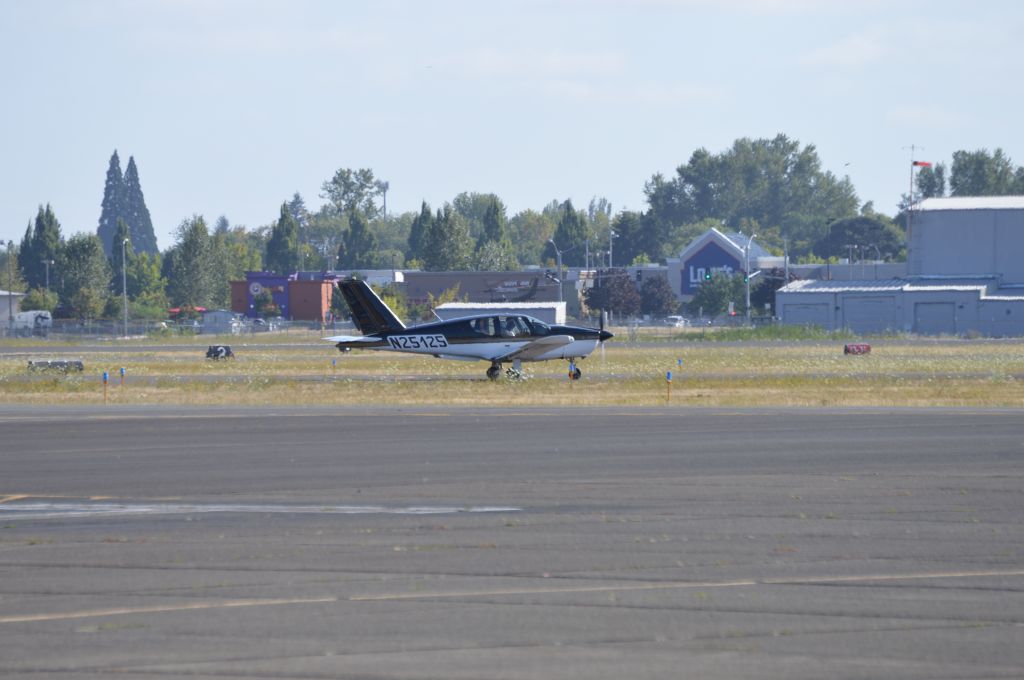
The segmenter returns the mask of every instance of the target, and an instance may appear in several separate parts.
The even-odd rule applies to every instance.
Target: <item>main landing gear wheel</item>
[[[581,370],[579,368],[575,368],[570,375],[571,380],[578,380],[581,378],[582,374]]]
[[[494,364],[487,369],[486,374],[489,379],[493,381],[498,379],[501,373],[501,368],[499,364]]]

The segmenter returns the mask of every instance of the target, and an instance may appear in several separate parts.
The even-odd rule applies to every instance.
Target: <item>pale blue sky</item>
[[[770,137],[780,132],[817,148],[825,169],[852,179],[860,199],[891,215],[907,186],[911,143],[923,148],[917,158],[948,163],[954,150],[1002,147],[1018,166],[1023,164],[1024,5],[1015,1],[611,0],[377,2],[214,0],[0,0],[0,129],[3,137],[0,185],[0,239],[20,241],[39,204],[51,202],[66,235],[96,229],[108,159],[116,147],[125,166],[134,155],[161,249],[171,246],[175,226],[194,213],[256,228],[276,219],[280,204],[298,190],[312,209],[321,204],[320,185],[340,167],[368,167],[390,183],[389,211],[416,210],[424,198],[436,208],[462,191],[495,192],[511,213],[567,198],[584,207],[593,196],[605,197],[618,209],[644,209],[643,185],[656,171],[670,176],[700,146],[721,153],[738,137]]]

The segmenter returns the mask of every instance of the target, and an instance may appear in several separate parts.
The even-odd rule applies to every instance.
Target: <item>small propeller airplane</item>
[[[570,361],[572,379],[580,379],[581,373],[574,361],[589,355],[599,344],[614,336],[603,329],[547,324],[529,316],[504,314],[483,314],[407,327],[363,280],[340,281],[338,287],[351,311],[353,321],[363,336],[336,336],[323,339],[335,343],[339,350],[368,349],[431,355],[438,358],[470,361],[483,360],[491,362],[486,374],[490,380],[498,380],[505,363],[513,364],[504,371],[509,378],[521,378],[521,362],[566,359]]]

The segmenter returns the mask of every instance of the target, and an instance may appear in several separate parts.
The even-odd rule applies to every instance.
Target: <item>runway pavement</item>
[[[1020,410],[936,409],[521,409],[269,407],[259,408],[0,408],[0,677],[499,679],[642,678],[1018,678],[1024,676],[1024,421]]]

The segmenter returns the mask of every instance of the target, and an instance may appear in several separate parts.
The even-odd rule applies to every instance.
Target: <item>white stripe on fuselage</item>
[[[416,354],[442,355],[446,358],[462,358],[472,360],[490,360],[494,357],[504,356],[528,344],[531,340],[504,339],[498,342],[450,343],[443,349],[419,348],[394,348],[390,344],[366,349],[382,350]],[[597,339],[582,339],[554,349],[533,359],[524,359],[524,361],[539,361],[559,359],[582,358],[593,352],[597,345]]]

